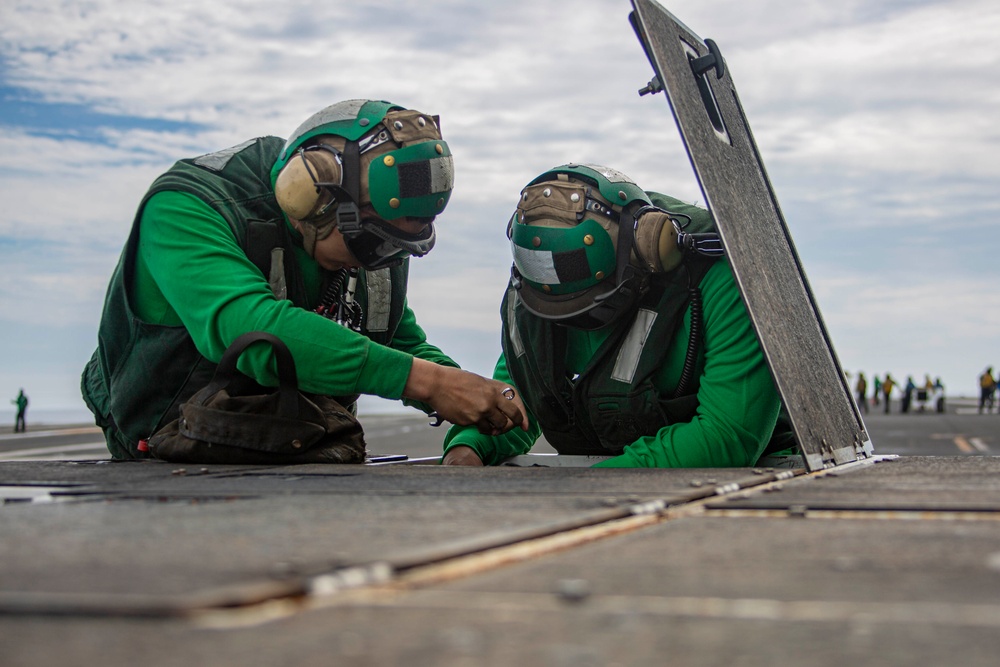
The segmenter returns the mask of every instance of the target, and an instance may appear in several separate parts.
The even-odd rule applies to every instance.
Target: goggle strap
[[[619,216],[618,227],[616,261],[616,284],[621,285],[626,278],[626,273],[631,264],[631,255],[634,244],[634,225],[630,219],[631,216],[627,213],[626,208],[623,208]]]
[[[361,196],[361,166],[359,145],[358,141],[347,141],[344,150],[344,177],[345,189],[355,203],[360,202]]]

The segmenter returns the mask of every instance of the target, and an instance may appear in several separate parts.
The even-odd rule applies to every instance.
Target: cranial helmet
[[[362,265],[371,270],[392,265],[411,255],[424,256],[435,243],[434,218],[445,208],[453,187],[453,162],[448,145],[441,137],[437,118],[387,102],[358,99],[332,105],[308,118],[289,138],[272,169],[271,176],[278,204],[288,216],[302,223],[305,249],[312,255],[317,241],[326,238],[337,228],[343,235],[348,249]],[[418,234],[406,233],[388,221],[404,218],[416,219],[427,224]]]
[[[513,278],[525,307],[537,316],[583,329],[603,327],[636,302],[645,276],[652,272],[665,272],[676,268],[683,257],[678,245],[679,226],[669,214],[653,206],[645,192],[623,173],[606,167],[571,163],[554,168],[540,175],[523,189],[517,209],[508,226],[514,261]]]

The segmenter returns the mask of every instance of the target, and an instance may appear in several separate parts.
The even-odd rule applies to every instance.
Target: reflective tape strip
[[[435,193],[446,192],[452,190],[454,185],[454,179],[453,160],[452,156],[443,156],[429,160],[430,166],[431,187],[430,192]]]
[[[192,162],[201,167],[215,171],[222,171],[228,163],[230,159],[246,148],[255,143],[256,139],[251,139],[235,146],[195,158]]]
[[[512,247],[514,262],[518,270],[525,279],[532,282],[551,285],[559,284],[559,279],[554,264],[552,252],[527,249],[512,243]]]
[[[511,344],[516,357],[523,357],[525,350],[517,325],[517,321],[515,315],[516,305],[520,298],[518,292],[510,287],[507,303],[507,318],[506,316],[508,338]]]
[[[285,300],[287,297],[287,286],[285,276],[284,257],[283,248],[274,248],[271,252],[271,263],[269,279],[269,284],[274,295],[277,300]]]
[[[367,331],[372,332],[382,332],[387,331],[389,325],[391,298],[391,285],[390,272],[388,268],[372,271],[367,271],[367,292],[368,296]]]
[[[638,364],[650,331],[657,316],[657,312],[647,309],[640,309],[637,314],[632,326],[621,347],[611,377],[615,380],[629,384],[632,383]]]

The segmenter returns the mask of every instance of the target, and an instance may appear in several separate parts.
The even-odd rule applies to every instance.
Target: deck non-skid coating
[[[708,504],[709,508],[723,510],[784,509],[798,513],[817,510],[846,511],[882,511],[943,513],[939,518],[946,519],[949,513],[964,512],[981,512],[984,519],[997,518],[1000,513],[1000,457],[979,457],[972,462],[966,457],[945,458],[917,457],[884,461],[844,473],[833,471],[816,477],[815,482],[807,485],[795,484],[781,484],[767,493],[744,496],[740,494]]]
[[[21,616],[0,617],[0,650],[21,664],[185,664],[209,660],[214,664],[262,665],[330,660],[346,665],[657,664],[668,653],[672,664],[818,664],[991,664],[1000,646],[1000,530],[996,521],[822,517],[708,511],[683,513],[620,535],[413,589],[365,588],[319,600],[313,609],[283,609],[267,623],[269,611],[227,612],[217,618],[163,619]],[[717,481],[753,478],[752,470],[636,471],[549,469],[454,470],[427,468],[358,469],[358,474],[326,475],[303,469],[255,470],[218,480],[241,497],[230,502],[159,501],[158,494],[181,491],[213,497],[211,479],[171,475],[169,465],[112,465],[114,494],[78,502],[5,505],[0,526],[4,591],[170,592],[273,577],[290,568],[320,568],[375,559],[580,514],[635,499],[680,494],[711,477]],[[922,489],[929,504],[958,493],[997,497],[992,459],[955,457],[896,459],[785,481],[781,491],[738,491],[750,500],[789,493],[806,506],[830,495],[876,504],[908,489]],[[0,465],[5,485],[24,477],[45,482],[42,468]],[[87,474],[77,478],[100,489],[102,482]],[[74,477],[59,468],[50,478]]]
[[[24,502],[20,498],[3,506],[0,527],[0,591],[38,592],[180,594],[211,587],[299,574],[313,574],[376,561],[407,560],[450,544],[521,531],[653,499],[676,499],[711,486],[754,477],[749,470],[603,471],[584,469],[513,468],[470,469],[433,466],[359,467],[313,465],[281,468],[211,466],[180,467],[156,462],[96,464],[10,462],[0,465],[0,485],[22,489],[35,485],[46,489],[55,502]],[[58,481],[61,491],[50,489]]]

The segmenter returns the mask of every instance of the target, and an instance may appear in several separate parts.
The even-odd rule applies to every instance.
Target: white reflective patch
[[[391,288],[390,269],[386,268],[373,271],[366,271],[368,300],[367,323],[367,332],[382,332],[387,331],[389,323],[391,299]]]
[[[516,290],[510,287],[508,293],[506,321],[507,321],[508,337],[516,357],[521,357],[525,354],[525,349],[517,326],[517,322],[515,314],[516,306],[520,299],[519,294]]]
[[[285,300],[287,297],[287,286],[285,277],[284,258],[283,248],[274,248],[271,252],[271,262],[269,280],[269,284],[274,295],[277,300]]]
[[[629,183],[634,185],[635,183],[632,179],[623,173],[615,169],[595,164],[583,164],[579,166],[587,167],[599,173],[612,183]]]
[[[289,140],[289,144],[321,125],[356,119],[361,109],[369,100],[363,99],[353,99],[336,103],[327,107],[316,113],[305,121],[294,131]]]
[[[551,251],[540,251],[527,249],[512,243],[513,261],[518,270],[525,279],[532,282],[554,285],[560,283],[555,270]]]
[[[429,160],[431,176],[431,192],[434,193],[446,192],[452,190],[454,185],[453,159],[452,156],[443,156]]]
[[[621,347],[611,377],[615,380],[629,384],[633,381],[636,370],[650,331],[657,316],[657,312],[647,309],[640,309],[637,314],[632,326]]]
[[[215,171],[222,171],[225,167],[231,158],[249,146],[256,142],[254,138],[232,147],[218,151],[214,153],[203,155],[193,160],[195,165]]]

